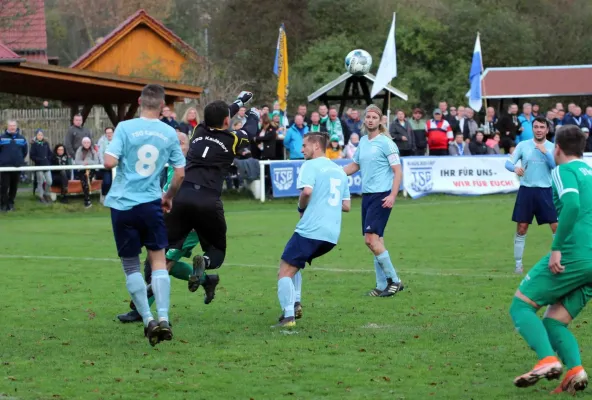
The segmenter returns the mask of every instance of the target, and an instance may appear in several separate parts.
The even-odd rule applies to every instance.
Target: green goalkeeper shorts
[[[199,244],[199,240],[198,236],[196,232],[192,230],[188,235],[184,241],[181,249],[169,249],[166,254],[166,260],[172,260],[176,262],[180,260],[180,259],[184,257],[188,258],[191,257],[192,250]]]
[[[530,270],[522,281],[519,287],[520,292],[540,306],[545,306],[561,302],[574,319],[592,297],[592,260],[588,261],[577,261],[563,264],[565,267],[565,271],[559,274],[554,274],[549,270],[548,265],[551,254],[547,254]]]

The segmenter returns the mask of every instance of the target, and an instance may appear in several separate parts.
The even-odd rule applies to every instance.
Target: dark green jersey
[[[584,160],[578,159],[559,166],[552,171],[553,200],[559,217],[557,232],[551,249],[561,251],[563,262],[583,260],[592,260],[592,169]]]

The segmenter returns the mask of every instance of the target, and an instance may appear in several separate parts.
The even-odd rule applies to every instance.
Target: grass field
[[[229,249],[216,299],[208,306],[203,304],[203,291],[189,293],[185,282],[172,280],[172,319],[176,339],[151,348],[144,338],[141,325],[115,322],[115,314],[128,311],[128,299],[112,236],[108,211],[96,204],[88,211],[77,205],[44,207],[33,203],[28,192],[17,199],[18,212],[0,215],[0,281],[2,327],[0,333],[0,398],[29,399],[386,399],[526,399],[546,397],[558,382],[541,382],[535,388],[519,390],[512,386],[513,377],[530,369],[537,360],[513,329],[506,309],[521,278],[513,274],[513,224],[510,220],[514,196],[468,198],[436,196],[419,200],[399,199],[386,233],[386,244],[407,289],[393,298],[372,298],[364,296],[374,285],[374,265],[360,233],[360,201],[355,199],[352,212],[346,215],[339,246],[303,272],[303,298],[304,316],[290,334],[269,329],[280,313],[277,298],[276,274],[279,256],[297,221],[294,200],[260,203],[248,200],[226,201]],[[533,226],[526,243],[525,266],[533,265],[550,247],[551,237],[548,227]],[[591,363],[592,336],[586,325],[591,314],[585,311],[573,324],[582,348],[584,366]]]

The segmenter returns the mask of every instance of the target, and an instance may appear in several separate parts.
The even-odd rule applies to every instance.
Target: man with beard
[[[514,152],[511,160],[506,161],[505,168],[516,173],[520,178],[520,186],[517,196],[512,218],[517,224],[517,230],[514,241],[515,272],[521,274],[523,270],[522,261],[527,231],[535,216],[539,225],[549,224],[554,235],[557,227],[557,215],[553,202],[551,172],[556,165],[553,156],[554,144],[546,140],[546,136],[549,130],[549,123],[545,117],[541,116],[534,119],[532,129],[534,133],[534,138],[519,143]],[[521,160],[521,167],[515,165]]]

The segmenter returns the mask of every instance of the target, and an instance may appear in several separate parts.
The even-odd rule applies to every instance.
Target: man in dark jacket
[[[26,139],[21,135],[16,121],[10,119],[7,123],[7,128],[2,136],[0,136],[0,167],[20,167],[24,165],[24,161],[28,152],[28,147]],[[18,187],[20,172],[5,172],[1,173],[0,184],[0,211],[14,211],[14,203]]]
[[[68,130],[64,142],[68,156],[74,160],[77,149],[81,147],[83,138],[88,137],[93,140],[92,134],[88,128],[83,127],[83,117],[79,114],[74,116],[72,125]]]

